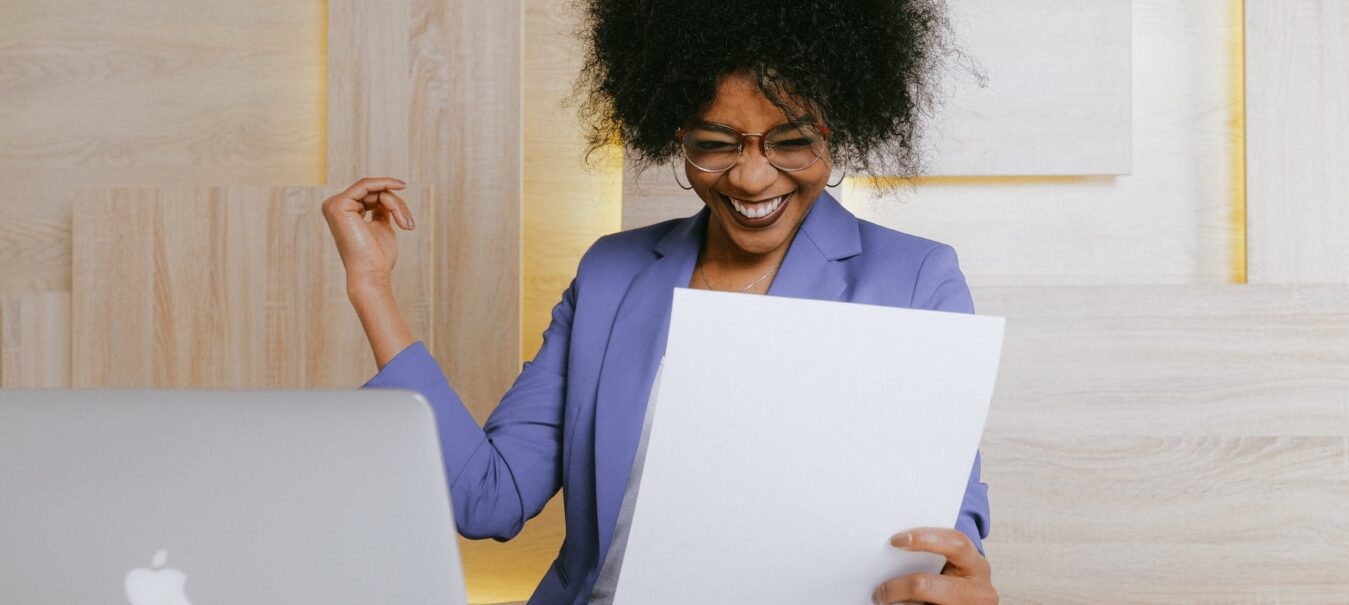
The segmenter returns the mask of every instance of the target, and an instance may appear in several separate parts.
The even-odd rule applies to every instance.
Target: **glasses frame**
[[[781,127],[790,125],[811,127],[818,131],[826,142],[829,138],[832,130],[820,122],[786,121],[775,125],[763,132],[743,132],[729,125],[710,121],[699,121],[697,125],[708,125],[723,128],[738,135],[739,139],[736,158],[727,168],[716,170],[707,169],[692,161],[688,156],[688,152],[684,144],[684,140],[689,128],[681,127],[675,131],[675,138],[679,142],[681,151],[689,165],[702,172],[713,174],[724,173],[735,167],[743,155],[748,136],[758,137],[760,151],[768,162],[781,172],[795,172],[807,169],[819,162],[824,157],[817,154],[815,160],[803,167],[792,169],[787,169],[780,166],[771,159],[768,152],[770,147],[765,138],[766,134]]]

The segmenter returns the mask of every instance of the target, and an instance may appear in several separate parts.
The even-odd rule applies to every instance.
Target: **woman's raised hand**
[[[940,575],[919,573],[893,578],[875,589],[872,602],[879,604],[922,602],[937,605],[995,605],[1000,600],[991,583],[991,568],[988,561],[978,550],[970,538],[959,530],[947,528],[916,528],[894,535],[891,540],[892,546],[912,551],[925,551],[942,555],[948,560]]]
[[[379,288],[391,287],[391,273],[397,257],[396,236],[392,222],[408,231],[415,227],[407,205],[393,191],[406,188],[406,183],[399,179],[383,177],[361,179],[342,192],[327,199],[322,206],[322,211],[332,233],[346,271],[348,290],[370,287]],[[367,223],[364,218],[367,211],[372,211],[372,220]]]
[[[397,354],[416,340],[408,328],[394,300],[391,275],[397,255],[396,236],[391,220],[407,231],[415,227],[405,202],[393,192],[407,186],[402,180],[391,178],[363,178],[344,191],[327,199],[322,206],[322,212],[331,230],[346,272],[348,294],[371,344],[377,367],[382,369]],[[367,223],[364,219],[366,211],[372,211],[372,220]]]

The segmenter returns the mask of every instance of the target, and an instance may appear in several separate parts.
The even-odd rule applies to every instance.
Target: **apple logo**
[[[161,549],[154,554],[152,564],[155,569],[137,568],[128,573],[124,583],[127,596],[132,605],[192,605],[183,591],[188,575],[176,569],[163,568],[167,560],[167,550]]]

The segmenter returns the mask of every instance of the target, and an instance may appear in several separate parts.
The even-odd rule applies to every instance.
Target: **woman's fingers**
[[[394,222],[408,231],[414,227],[408,207],[394,191],[407,188],[403,180],[385,177],[362,178],[346,189],[328,198],[322,205],[322,211],[331,231],[340,256],[347,271],[349,284],[354,280],[369,280],[385,284],[395,262],[397,252]],[[365,219],[367,211],[373,214],[369,223]]]
[[[384,211],[390,213],[398,225],[406,230],[411,230],[416,227],[406,203],[392,191],[384,190],[370,192],[358,200],[364,207],[362,214],[366,211]]]
[[[978,551],[972,540],[961,531],[948,528],[914,528],[897,534],[891,538],[892,545],[906,550],[930,552],[941,555],[948,560],[941,575],[918,573],[894,578],[877,587],[873,594],[873,602],[883,604],[913,602],[940,604],[968,603],[973,604],[997,604],[998,596],[991,583],[989,562]]]
[[[989,575],[990,571],[989,563],[966,534],[958,530],[950,528],[914,528],[897,534],[890,539],[893,546],[913,551],[923,551],[943,555],[955,569],[955,575]]]
[[[362,217],[375,206],[380,204],[380,193],[388,191],[392,196],[392,190],[405,188],[406,184],[402,180],[385,177],[367,177],[359,180],[349,187],[326,200],[323,206],[323,212],[332,222],[349,214],[358,214]]]
[[[384,177],[367,177],[359,180],[344,191],[340,195],[349,199],[361,201],[370,194],[390,189],[401,189],[406,187],[406,183],[399,179]]]
[[[414,224],[410,213],[405,202],[394,193],[387,191],[383,191],[378,194],[381,205],[390,210],[395,217],[399,224],[403,229],[410,230],[414,228]]]
[[[966,603],[960,599],[959,588],[954,578],[935,574],[917,573],[891,579],[875,589],[872,596],[873,603],[877,605],[887,605],[899,603],[920,603],[949,604]]]

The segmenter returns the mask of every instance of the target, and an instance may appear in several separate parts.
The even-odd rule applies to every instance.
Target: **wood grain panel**
[[[446,232],[437,234],[435,252],[435,314],[432,332],[432,351],[480,423],[485,419],[520,372],[521,180],[521,38],[523,11],[519,0],[495,2],[448,2],[444,0],[413,0],[410,36],[414,95],[410,178],[435,186],[437,221]]]
[[[14,179],[0,196],[0,203],[4,208],[19,209],[8,213],[6,220],[0,222],[0,292],[14,293],[54,291],[69,291],[71,286],[70,274],[71,204],[72,186],[67,180],[39,181]]]
[[[347,185],[364,176],[382,176],[409,179],[409,156],[410,114],[413,102],[410,63],[411,10],[409,0],[398,0],[374,3],[355,0],[333,0],[328,3],[327,118],[327,183],[334,186]]]
[[[322,180],[323,2],[169,3],[142,0],[92,4],[70,0],[16,0],[0,4],[0,23],[5,23],[5,44],[0,49],[0,97],[6,100],[0,120],[0,181],[29,184],[73,180],[83,186],[220,183],[247,184],[316,184]]]
[[[0,383],[3,388],[62,388],[70,386],[70,292],[35,292],[23,294],[11,294],[0,297]]]
[[[1349,114],[1342,100],[1349,96],[1349,80],[1342,75],[1349,70],[1349,6],[1337,0],[1247,0],[1246,5],[1248,168],[1249,279],[1251,283],[1349,283],[1349,195],[1349,177],[1344,168],[1349,161]]]
[[[74,291],[71,298],[72,380],[75,387],[310,388],[354,387],[364,382],[376,368],[365,337],[346,297],[344,270],[318,208],[332,189],[243,187],[239,188],[158,188],[82,190],[75,203]],[[430,188],[411,185],[404,197],[422,221],[418,230],[402,236],[394,289],[414,330],[429,329],[430,258],[435,219],[429,210]]]
[[[992,532],[987,545],[999,589],[1007,603],[1341,602],[1349,587],[1342,561],[1349,560],[1349,516],[1333,503],[1349,500],[1349,287],[1230,286],[1190,287],[975,288],[975,302],[981,313],[1009,318],[1000,377],[983,444],[984,479],[990,486]]]

